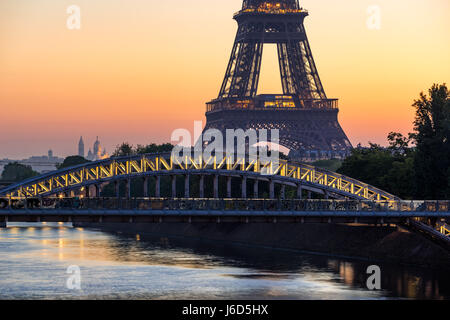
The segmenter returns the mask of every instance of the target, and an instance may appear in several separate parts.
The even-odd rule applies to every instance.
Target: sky
[[[109,153],[121,142],[140,144],[170,142],[171,133],[180,127],[193,131],[194,121],[205,121],[205,103],[217,97],[229,58],[237,27],[232,15],[241,8],[242,0],[168,0],[0,0],[0,158],[18,159],[34,155],[43,155],[51,148],[58,157],[76,154],[78,141],[82,134],[88,149],[98,137]],[[300,5],[310,11],[305,24],[315,61],[328,97],[340,99],[340,122],[353,144],[372,142],[384,144],[390,131],[411,132],[414,115],[413,101],[434,83],[447,83],[450,78],[450,0],[303,0]],[[259,93],[277,93],[282,92],[274,45],[265,47]],[[81,10],[81,29],[67,29],[67,7],[77,5]],[[369,7],[375,5],[380,8],[380,29],[368,29]]]

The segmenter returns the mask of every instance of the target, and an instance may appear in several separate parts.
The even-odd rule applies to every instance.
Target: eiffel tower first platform
[[[206,115],[207,121],[205,129],[217,129],[225,133],[226,129],[279,129],[280,135],[279,144],[289,149],[291,158],[301,160],[323,159],[336,157],[341,158],[347,156],[352,146],[338,121],[338,100],[327,98],[316,68],[304,26],[304,19],[308,16],[308,12],[299,6],[298,0],[244,0],[242,10],[233,15],[238,24],[238,30],[225,76],[218,98],[208,103]],[[279,63],[283,94],[256,95],[258,86],[264,44],[277,44]]]

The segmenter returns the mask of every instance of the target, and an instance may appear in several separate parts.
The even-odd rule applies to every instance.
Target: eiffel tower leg
[[[263,50],[263,43],[258,41],[253,41],[251,42],[239,42],[235,43],[230,59],[225,77],[219,95],[220,98],[233,97],[254,97],[257,91]]]

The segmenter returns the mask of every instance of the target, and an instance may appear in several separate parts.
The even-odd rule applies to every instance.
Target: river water
[[[347,259],[236,245],[137,235],[115,234],[73,227],[69,224],[14,224],[0,230],[0,299],[396,299],[400,298],[417,299],[450,299],[450,278],[446,270],[436,270]],[[371,291],[366,288],[367,267],[374,264],[380,265],[382,289],[378,291]]]

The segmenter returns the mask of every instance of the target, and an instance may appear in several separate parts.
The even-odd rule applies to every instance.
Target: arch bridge
[[[76,193],[83,192],[86,197],[94,196],[99,197],[103,185],[114,183],[116,196],[119,196],[120,181],[126,181],[126,197],[131,198],[131,180],[139,179],[143,182],[144,197],[161,198],[161,176],[172,176],[172,193],[168,198],[176,198],[176,176],[183,176],[185,180],[184,187],[184,198],[191,198],[191,188],[190,177],[199,175],[199,189],[197,193],[201,198],[205,198],[205,177],[213,176],[213,198],[219,198],[219,177],[227,177],[226,192],[227,198],[231,198],[232,190],[231,179],[240,179],[241,199],[254,198],[260,198],[259,182],[265,182],[269,184],[269,199],[284,199],[286,187],[292,187],[296,188],[297,199],[301,199],[305,193],[310,199],[313,193],[318,194],[327,199],[346,199],[379,201],[400,200],[395,196],[365,183],[337,173],[305,164],[283,160],[275,161],[263,161],[259,159],[250,160],[243,156],[225,156],[220,159],[215,156],[205,159],[201,156],[196,157],[186,157],[181,161],[169,152],[161,154],[149,154],[107,159],[89,163],[53,172],[32,178],[0,190],[0,197],[19,198],[59,196],[72,196]],[[149,177],[154,177],[154,194],[149,195]],[[247,190],[247,183],[253,184],[253,194],[249,197]],[[279,185],[279,192],[275,195],[275,185]]]

